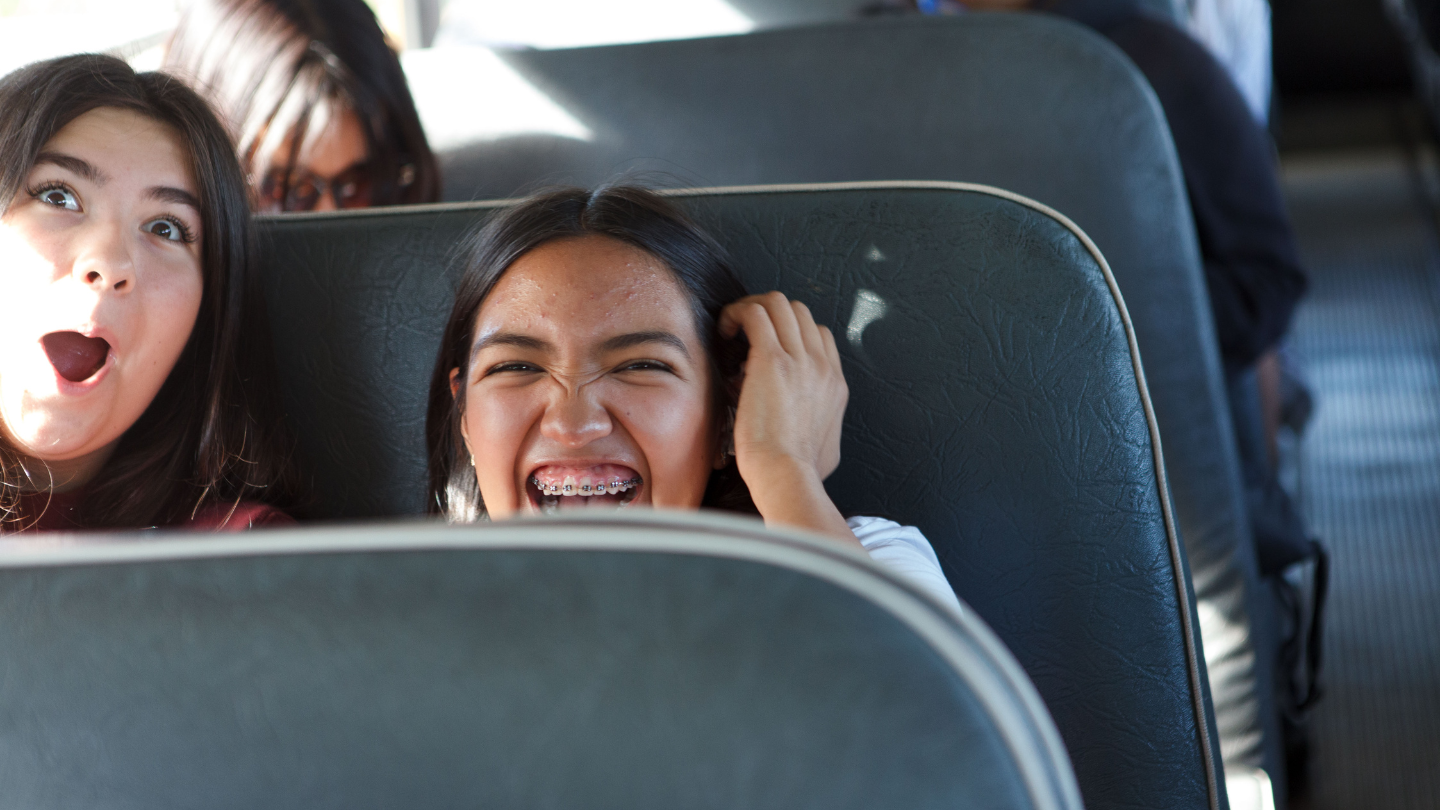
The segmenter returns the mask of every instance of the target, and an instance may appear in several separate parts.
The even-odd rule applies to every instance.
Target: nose
[[[319,212],[328,211],[334,211],[338,210],[338,206],[333,187],[326,187],[324,191],[316,200],[315,206],[310,210]]]
[[[588,386],[567,386],[555,384],[555,390],[541,423],[541,434],[546,438],[564,447],[578,449],[610,434],[613,426],[608,410]]]
[[[83,238],[72,268],[72,273],[78,281],[97,291],[106,290],[121,294],[129,294],[136,285],[135,263],[121,225],[108,223],[94,227]]]

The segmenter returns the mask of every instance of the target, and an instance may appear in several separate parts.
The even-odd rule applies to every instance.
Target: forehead
[[[133,111],[102,106],[86,112],[68,123],[43,146],[42,151],[62,152],[90,163],[112,180],[125,184],[174,186],[195,193],[195,186],[190,169],[189,154],[179,134],[170,126]]]
[[[501,330],[531,334],[555,342],[596,339],[615,334],[662,329],[674,333],[688,342],[697,339],[689,298],[670,270],[657,257],[613,238],[596,234],[552,240],[522,255],[507,270],[483,304],[477,317],[476,338]]]

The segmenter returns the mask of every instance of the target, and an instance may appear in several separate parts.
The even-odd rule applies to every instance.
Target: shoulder
[[[938,558],[928,540],[918,528],[882,518],[865,516],[847,518],[847,524],[865,549],[876,559],[894,552],[908,553],[917,555],[938,572],[940,568]]]
[[[873,561],[905,579],[938,600],[958,610],[960,603],[943,572],[937,556],[929,542],[917,527],[904,525],[878,517],[858,516],[847,519],[847,524]]]
[[[1263,132],[1231,75],[1206,47],[1189,34],[1172,24],[1144,17],[1138,17],[1105,33],[1132,61],[1145,77],[1156,95],[1173,130],[1178,126],[1183,130],[1175,136],[1182,139],[1188,130],[1213,131]]]
[[[225,503],[211,504],[201,508],[189,519],[177,524],[177,528],[219,531],[242,531],[255,528],[287,526],[295,523],[294,519],[276,507],[256,501],[241,501],[237,503]]]
[[[929,544],[917,527],[900,524],[894,521],[882,518],[869,516],[854,516],[846,519],[847,524],[862,543],[866,544],[867,538],[877,542],[902,538],[916,538]]]

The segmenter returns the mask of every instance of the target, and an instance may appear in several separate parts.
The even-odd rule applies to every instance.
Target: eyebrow
[[[190,206],[198,213],[202,211],[200,202],[193,194],[182,189],[166,186],[151,187],[147,192],[147,197],[159,201]]]
[[[676,349],[689,359],[690,353],[683,340],[671,332],[658,330],[620,334],[605,340],[601,345],[601,350],[606,352],[619,350],[648,343],[660,343]],[[497,332],[483,338],[475,343],[470,354],[471,361],[484,349],[499,345],[543,351],[553,348],[551,344],[539,338],[512,332]]]
[[[483,350],[492,346],[506,346],[543,351],[551,348],[551,344],[538,338],[513,332],[497,332],[489,335],[474,343],[469,357],[472,361]]]
[[[96,167],[83,159],[62,153],[49,151],[43,151],[36,156],[35,165],[48,164],[54,165],[72,172],[97,185],[103,185],[110,179]]]
[[[62,153],[49,151],[45,151],[37,155],[35,165],[50,164],[68,170],[97,185],[105,185],[110,178],[91,163],[80,158]],[[146,196],[157,201],[186,205],[198,212],[202,211],[200,202],[195,195],[183,189],[167,186],[158,186],[148,189]]]
[[[682,339],[670,332],[659,330],[623,334],[608,339],[601,345],[602,351],[614,351],[648,343],[658,343],[670,346],[683,354],[686,358],[690,360],[690,352]]]

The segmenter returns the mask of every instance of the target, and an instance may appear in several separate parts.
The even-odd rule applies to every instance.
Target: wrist
[[[782,503],[804,494],[823,492],[823,483],[813,465],[792,456],[782,454],[745,458],[746,464],[736,464],[757,508],[763,508],[763,503]]]
[[[812,459],[798,457],[785,453],[757,454],[741,447],[736,463],[757,510],[767,526],[796,528],[832,537],[856,548],[860,544],[824,488],[823,483]]]

